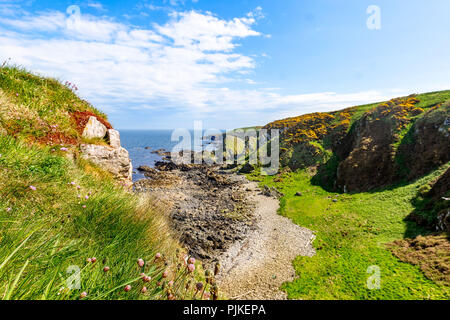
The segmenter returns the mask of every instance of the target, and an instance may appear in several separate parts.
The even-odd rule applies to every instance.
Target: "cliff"
[[[399,98],[376,104],[354,107],[330,113],[316,113],[272,122],[264,127],[268,129],[275,128],[281,129],[281,164],[294,170],[313,166],[318,170],[314,180],[319,184],[333,190],[348,192],[361,192],[382,188],[403,181],[411,181],[432,171],[450,160],[450,91],[442,91]]]
[[[56,80],[35,75],[17,67],[1,66],[0,71],[0,222],[0,296],[5,299],[165,299],[171,294],[157,284],[168,269],[174,270],[166,280],[174,280],[176,286],[185,287],[185,277],[179,275],[173,267],[175,259],[180,259],[174,252],[181,249],[171,233],[164,209],[147,197],[139,197],[122,185],[131,179],[131,166],[127,151],[121,147],[119,133],[114,130],[104,114],[76,95],[77,87],[67,82],[63,84]],[[155,259],[156,252],[160,252],[159,259]]]

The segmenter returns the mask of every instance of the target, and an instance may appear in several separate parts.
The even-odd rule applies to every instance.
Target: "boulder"
[[[111,147],[116,148],[121,148],[120,135],[119,131],[112,129],[108,129],[107,132],[107,138]]]
[[[96,117],[92,116],[91,116],[88,121],[86,125],[82,134],[83,137],[89,139],[99,138],[102,139],[104,138],[107,132],[107,129],[105,125],[104,125],[99,121],[98,121]]]
[[[245,163],[239,171],[239,173],[247,174],[252,172],[255,169],[254,166],[248,163]]]
[[[132,180],[132,164],[127,150],[121,147],[117,148],[113,148],[108,146],[88,144],[82,144],[80,148],[83,158],[91,161],[95,164],[113,174],[116,178],[120,179],[124,179],[130,181]]]

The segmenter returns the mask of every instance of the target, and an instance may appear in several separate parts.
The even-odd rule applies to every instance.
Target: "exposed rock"
[[[446,199],[450,196],[450,168],[445,172],[440,177],[430,184],[422,187],[425,190],[430,190],[424,194],[419,188],[418,196],[413,201],[416,207],[416,208],[408,217],[407,219],[427,228],[434,231],[443,231],[450,232],[450,201]]]
[[[82,144],[80,147],[81,152],[84,159],[88,159],[102,168],[112,173],[117,178],[131,181],[132,177],[132,164],[130,160],[128,151],[123,148],[113,148],[108,146],[88,144]]]
[[[254,170],[254,166],[248,163],[245,163],[239,171],[239,173],[241,173],[245,174],[250,173]]]
[[[250,212],[252,204],[247,201],[244,187],[245,177],[218,173],[218,166],[196,165],[177,165],[173,163],[161,162],[158,168],[165,169],[152,175],[151,179],[143,179],[136,182],[133,189],[137,192],[151,192],[152,196],[161,201],[170,213],[174,228],[180,236],[180,240],[189,250],[190,254],[201,259],[206,263],[210,263],[237,240],[242,240],[253,227],[254,220]]]
[[[96,117],[92,116],[91,116],[88,121],[83,131],[82,135],[84,138],[91,139],[98,138],[103,139],[107,133],[107,129],[105,125],[104,125],[99,121],[98,121]]]
[[[107,132],[107,138],[111,147],[116,148],[121,148],[120,135],[119,131],[112,129],[108,129]]]
[[[410,117],[415,113],[413,107],[406,107],[403,100],[397,103],[395,99],[390,105],[381,105],[365,115],[355,123],[353,129],[343,140],[340,148],[336,152],[341,160],[337,169],[337,185],[339,189],[358,192],[371,190],[389,185],[404,179],[409,181],[424,175],[450,160],[450,126],[446,126],[445,122],[450,112],[450,104],[439,105],[428,110],[417,120]],[[399,133],[412,123],[412,125],[406,134],[401,137]]]
[[[284,194],[280,192],[275,188],[273,187],[269,187],[265,185],[262,190],[262,194],[268,197],[272,197],[278,199],[284,196]]]
[[[138,169],[138,171],[143,172],[146,177],[152,177],[154,175],[158,173],[159,172],[155,169],[148,166],[140,166],[136,169]]]
[[[399,152],[404,160],[405,164],[408,168],[407,178],[410,180],[426,174],[431,170],[449,161],[450,161],[450,124],[446,124],[446,120],[450,113],[450,103],[426,112],[414,125],[411,133],[414,143],[401,145],[399,148]]]

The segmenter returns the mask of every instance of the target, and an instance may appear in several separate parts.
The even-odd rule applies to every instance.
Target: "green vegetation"
[[[0,131],[11,136],[23,138],[28,141],[49,144],[73,145],[82,140],[81,135],[73,118],[74,112],[89,112],[105,120],[107,116],[85,101],[80,99],[76,94],[77,89],[75,85],[67,83],[63,85],[55,79],[47,78],[31,74],[26,70],[18,67],[2,66],[0,70]]]
[[[1,135],[0,140],[0,188],[1,192],[0,213],[0,297],[7,299],[75,299],[85,290],[88,294],[88,298],[131,299],[158,297],[161,293],[156,284],[164,269],[164,264],[152,263],[157,250],[174,251],[175,243],[170,241],[163,217],[150,201],[139,199],[115,185],[105,173],[81,161],[74,164],[60,152],[52,152],[50,148],[30,147],[15,139]],[[152,290],[145,296],[138,294],[143,285],[139,275],[144,269],[137,266],[136,262],[139,257],[151,262],[144,271],[155,280],[146,286]],[[81,269],[81,290],[68,290],[66,282],[77,268]],[[123,287],[129,283],[136,289],[124,295]],[[94,264],[85,261],[90,257],[96,257],[98,261]],[[109,272],[102,271],[105,266],[111,267]]]
[[[406,237],[413,237],[419,234],[426,235],[430,232],[404,219],[414,208],[412,201],[420,187],[441,175],[450,165],[449,163],[436,171],[410,184],[395,186],[375,192],[352,194],[339,194],[327,192],[322,188],[311,183],[311,175],[305,169],[294,173],[285,173],[278,177],[264,177],[252,175],[252,179],[260,181],[262,185],[274,186],[286,195],[281,200],[280,214],[289,218],[299,225],[315,231],[317,237],[314,243],[317,253],[314,257],[298,257],[293,263],[298,276],[297,280],[283,285],[290,299],[450,299],[450,290],[448,286],[440,285],[427,278],[418,267],[399,261],[389,250],[385,244]],[[368,290],[366,283],[371,274],[366,272],[370,266],[379,266],[381,274],[381,290]],[[301,192],[303,196],[296,196],[296,192]]]
[[[81,140],[77,119],[91,113],[106,118],[103,114],[75,95],[75,87],[61,84],[55,80],[38,77],[18,68],[1,66],[0,71],[0,282],[0,299],[180,299],[194,292],[185,290],[186,281],[192,279],[193,273],[188,272],[181,261],[184,255],[168,228],[164,210],[160,208],[150,199],[133,195],[129,190],[117,184],[110,174],[80,158],[77,147]],[[138,266],[137,259],[145,259],[145,266]],[[162,252],[162,258],[155,259],[156,252]],[[152,278],[144,282],[141,273]],[[125,293],[125,285],[130,285],[131,289]],[[147,293],[140,292],[145,285]],[[172,287],[168,285],[171,280],[175,281]],[[79,274],[79,289],[76,279]],[[84,291],[88,296],[81,296]]]

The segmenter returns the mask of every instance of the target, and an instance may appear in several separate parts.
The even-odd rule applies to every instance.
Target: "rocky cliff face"
[[[449,169],[437,179],[429,185],[423,187],[414,201],[417,208],[409,215],[408,219],[428,228],[437,231],[443,231],[450,232],[450,169]]]
[[[88,121],[83,131],[83,137],[87,139],[104,139],[109,145],[87,144],[81,144],[80,149],[83,158],[91,161],[97,165],[113,174],[117,178],[127,184],[131,183],[132,179],[132,164],[127,150],[121,147],[120,139],[120,135],[118,131],[113,129],[109,129],[92,115]]]
[[[350,108],[336,112],[311,114],[277,121],[267,125],[266,129],[281,129],[281,164],[294,170],[307,167],[316,167],[318,171],[316,182],[329,186],[337,191],[352,192],[362,192],[384,187],[403,180],[409,181],[428,173],[450,160],[450,92],[444,92],[399,98],[380,104]]]
[[[337,170],[337,187],[342,190],[357,191],[366,191],[385,186],[404,179],[408,181],[417,178],[450,161],[450,125],[447,121],[450,117],[450,104],[438,105],[425,112],[414,107],[418,100],[414,98],[398,99],[389,102],[392,104],[383,104],[365,115],[354,124],[354,128],[344,139],[343,145],[351,146],[341,154],[342,158]]]

